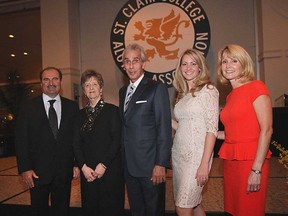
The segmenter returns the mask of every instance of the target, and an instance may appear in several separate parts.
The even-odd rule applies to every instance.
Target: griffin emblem
[[[179,49],[172,50],[168,50],[168,47],[175,44],[178,40],[183,38],[181,34],[179,34],[179,28],[182,23],[186,29],[190,24],[188,20],[180,20],[180,13],[176,17],[174,10],[172,9],[169,15],[163,18],[154,18],[146,21],[144,27],[141,21],[137,21],[134,25],[141,33],[134,35],[134,40],[140,40],[144,41],[155,48],[145,50],[146,52],[147,62],[154,58],[155,54],[158,54],[161,58],[163,57],[169,60],[176,59],[178,55]]]

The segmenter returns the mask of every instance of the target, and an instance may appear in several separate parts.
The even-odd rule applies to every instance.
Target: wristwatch
[[[256,174],[261,174],[261,171],[259,170],[251,169],[251,171],[252,171]]]

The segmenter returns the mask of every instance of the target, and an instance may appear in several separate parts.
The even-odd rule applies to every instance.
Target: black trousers
[[[135,177],[131,176],[125,168],[125,179],[130,207],[131,212],[132,216],[165,216],[165,196],[166,184],[162,183],[158,185],[153,185],[152,180],[151,182],[151,177]]]
[[[68,216],[69,214],[69,209],[71,189],[71,182],[69,183],[61,183],[53,181],[49,184],[45,185],[36,185],[34,188],[30,189],[31,201],[31,215],[34,216],[46,216],[50,215],[57,216]],[[51,204],[51,208],[49,208],[49,198],[50,196]]]
[[[83,216],[124,216],[124,205],[125,191],[123,179],[118,179],[113,185],[105,180],[105,174],[101,179],[97,179],[92,182],[87,182],[84,176],[81,174],[81,190],[82,204]]]

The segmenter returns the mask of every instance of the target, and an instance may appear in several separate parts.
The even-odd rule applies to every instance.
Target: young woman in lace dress
[[[217,134],[218,127],[219,101],[219,93],[215,86],[212,85],[208,74],[209,73],[207,63],[203,55],[198,50],[188,49],[180,56],[176,70],[175,78],[173,84],[178,93],[174,110],[175,120],[172,120],[172,127],[176,130],[172,150],[174,198],[176,207],[176,211],[179,216],[193,215],[200,216],[205,215],[205,211],[201,204],[202,197],[201,195],[203,187],[207,183],[209,174],[211,167],[213,155],[213,150]]]

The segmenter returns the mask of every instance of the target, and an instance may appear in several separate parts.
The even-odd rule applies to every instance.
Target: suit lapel
[[[49,122],[48,117],[46,112],[45,107],[42,96],[39,96],[38,99],[37,104],[39,107],[40,108],[36,110],[39,110],[41,115],[47,120],[47,124],[49,125]]]
[[[48,117],[46,112],[45,107],[42,96],[39,96],[37,100],[37,103],[36,103],[38,107],[38,108],[35,109],[40,111],[39,112],[39,113],[41,117],[47,126],[47,127],[51,133],[54,138],[52,130],[50,126]]]
[[[58,131],[58,135],[57,136],[58,138],[61,133],[61,129],[63,128],[63,124],[65,123],[67,111],[66,106],[65,100],[61,97],[60,96],[61,100],[61,118],[59,127]],[[63,111],[66,110],[66,112]]]
[[[121,116],[125,117],[124,116],[124,106],[126,95],[126,93],[128,85],[124,87],[120,93],[119,110],[120,109]]]

